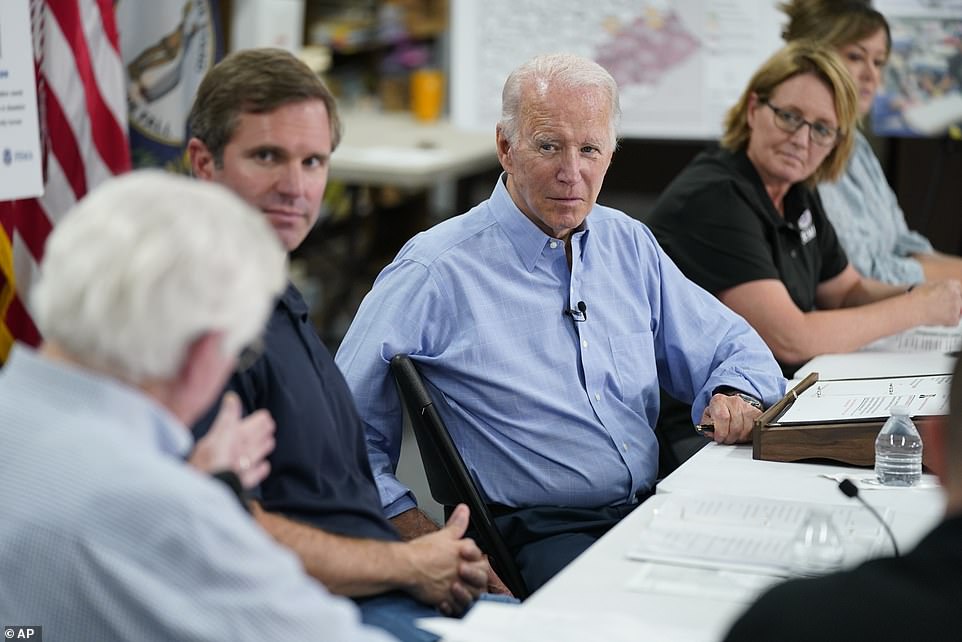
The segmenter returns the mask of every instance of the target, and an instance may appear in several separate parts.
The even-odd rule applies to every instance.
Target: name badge
[[[797,223],[799,230],[801,241],[803,245],[808,243],[816,237],[816,230],[813,221],[813,217],[809,209],[806,209],[800,216]]]

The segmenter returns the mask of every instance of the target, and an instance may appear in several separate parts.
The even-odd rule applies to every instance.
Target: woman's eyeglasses
[[[809,135],[812,142],[819,146],[830,147],[838,140],[839,130],[818,121],[814,122],[807,121],[794,111],[782,109],[772,104],[766,99],[761,99],[762,103],[770,108],[774,114],[774,122],[779,129],[788,133],[795,133],[805,125],[809,125]]]

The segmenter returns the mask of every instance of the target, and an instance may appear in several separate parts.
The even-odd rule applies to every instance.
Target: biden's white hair
[[[173,378],[183,364],[190,344],[208,332],[223,332],[222,351],[232,357],[261,332],[275,299],[286,283],[286,254],[264,216],[223,186],[152,170],[133,172],[104,183],[76,205],[54,229],[47,242],[39,279],[31,293],[31,309],[41,334],[84,365],[107,371],[132,384]]]
[[[610,143],[613,150],[617,141],[617,132],[621,115],[620,103],[617,83],[608,71],[592,60],[572,54],[558,53],[538,56],[529,60],[511,72],[504,85],[502,95],[502,112],[499,125],[504,136],[512,144],[517,144],[524,107],[525,89],[530,87],[536,97],[540,97],[551,87],[566,89],[596,89],[601,91],[608,103],[608,120],[610,131]]]

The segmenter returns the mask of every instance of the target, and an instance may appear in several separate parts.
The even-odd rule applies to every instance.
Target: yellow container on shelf
[[[444,100],[444,80],[443,73],[437,69],[426,68],[415,70],[410,77],[410,98],[411,110],[416,119],[425,122],[434,122],[441,116]]]

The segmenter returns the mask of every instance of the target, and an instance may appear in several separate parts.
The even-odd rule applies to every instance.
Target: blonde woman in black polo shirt
[[[822,180],[833,180],[843,171],[851,151],[858,107],[855,87],[841,60],[832,52],[801,40],[778,51],[755,73],[737,104],[728,111],[720,148],[700,154],[669,186],[656,203],[650,225],[664,248],[686,275],[748,320],[768,344],[788,375],[817,354],[852,351],[874,340],[919,325],[956,325],[962,310],[962,286],[956,281],[934,281],[909,289],[862,277],[849,263],[812,187]]]

